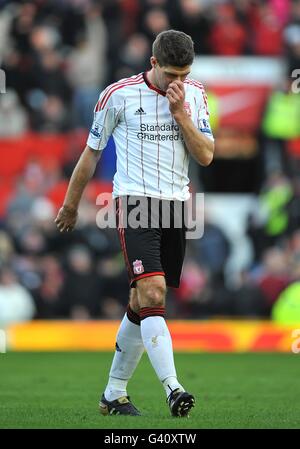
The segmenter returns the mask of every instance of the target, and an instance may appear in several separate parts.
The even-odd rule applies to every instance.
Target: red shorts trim
[[[131,283],[135,282],[140,279],[147,277],[154,276],[158,275],[165,276],[165,273],[163,272],[154,272],[150,273],[146,273],[139,276],[133,279],[132,279],[130,283],[133,284]]]

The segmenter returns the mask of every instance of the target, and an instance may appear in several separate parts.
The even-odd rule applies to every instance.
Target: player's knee
[[[153,280],[149,279],[145,279],[144,282],[139,285],[140,297],[140,307],[163,307],[165,304],[165,300],[166,288],[164,278],[162,280],[153,279]]]
[[[165,303],[165,289],[161,286],[153,286],[148,288],[147,288],[145,292],[144,293],[144,298],[145,306],[148,307],[163,307]]]

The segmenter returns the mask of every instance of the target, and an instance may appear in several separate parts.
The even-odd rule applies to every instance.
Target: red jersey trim
[[[204,86],[199,82],[195,80],[189,79],[187,79],[183,82],[190,85],[192,85],[199,88],[200,90],[204,90]]]
[[[209,115],[208,106],[207,96],[205,92],[204,86],[199,82],[195,80],[187,79],[186,78],[185,83],[195,87],[199,88],[200,92],[201,91],[204,103],[205,104],[205,108],[207,115]]]
[[[148,273],[140,275],[141,276],[135,277],[136,278],[132,279],[131,284],[136,281],[146,277],[154,276],[158,275],[165,276],[165,273],[163,272],[151,272],[153,273]]]
[[[137,75],[139,76],[135,79],[130,80],[130,77],[128,80],[124,81],[121,83],[119,82],[112,85],[104,94],[102,98],[98,102],[96,106],[95,111],[97,112],[103,109],[107,103],[107,102],[112,94],[112,93],[121,88],[124,87],[133,85],[140,84],[144,82],[142,75]]]
[[[103,91],[102,96],[99,100],[100,103],[104,100],[109,91],[120,85],[122,85],[129,82],[134,82],[142,78],[142,73],[139,74],[132,77],[126,78],[113,83],[106,87],[107,88]]]
[[[150,89],[155,91],[161,95],[166,96],[166,92],[163,91],[158,88],[152,84],[150,82],[147,75],[147,72],[144,72],[143,75],[144,80],[146,84]]]

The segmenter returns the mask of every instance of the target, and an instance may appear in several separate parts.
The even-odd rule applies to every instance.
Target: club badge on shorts
[[[134,274],[139,275],[143,273],[144,272],[144,268],[141,260],[135,260],[133,263],[133,270]]]

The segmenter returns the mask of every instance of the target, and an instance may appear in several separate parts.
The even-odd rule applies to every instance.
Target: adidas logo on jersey
[[[134,115],[145,115],[146,113],[141,106],[135,113]]]

